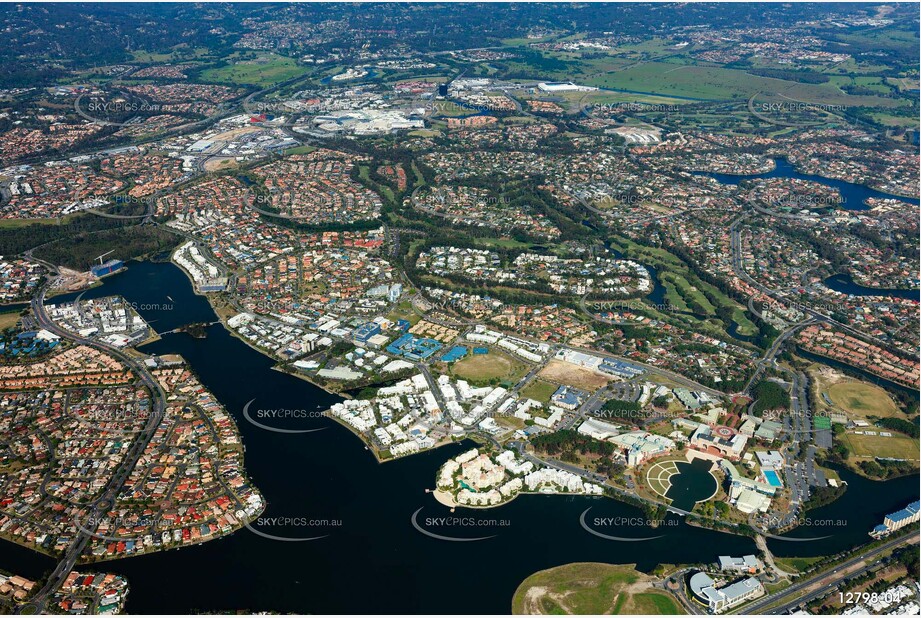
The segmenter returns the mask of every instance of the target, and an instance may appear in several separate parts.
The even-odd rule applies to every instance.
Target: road
[[[803,327],[818,322],[813,318],[809,318],[796,324],[783,331],[775,340],[771,347],[765,354],[763,358],[757,362],[755,371],[742,391],[742,393],[748,395],[750,391],[762,372],[769,368],[775,367],[775,358],[779,352],[783,344],[798,330]]]
[[[745,213],[733,221],[729,228],[731,236],[732,266],[736,275],[753,287],[781,304],[792,306],[808,316],[818,321],[825,322],[862,340],[870,342],[888,351],[895,351],[891,344],[853,328],[836,320],[828,315],[815,310],[795,300],[788,299],[785,293],[768,287],[753,279],[743,267],[741,253],[741,239],[739,229],[739,225],[748,217],[749,213]],[[754,209],[758,210],[755,204],[749,203]]]
[[[165,413],[166,395],[162,388],[142,363],[117,349],[99,342],[76,336],[58,327],[47,315],[44,305],[45,295],[53,280],[49,280],[35,295],[31,302],[32,311],[39,326],[75,343],[89,346],[103,350],[132,369],[150,391],[152,399],[152,411],[143,429],[138,432],[128,451],[99,497],[89,505],[89,512],[77,528],[74,540],[65,552],[61,560],[49,576],[44,587],[19,611],[44,611],[46,603],[51,594],[61,586],[69,573],[74,567],[94,535],[99,522],[114,503],[122,487],[150,442]]]
[[[745,614],[784,614],[813,599],[824,596],[838,587],[843,580],[855,577],[869,570],[878,556],[903,544],[918,543],[919,535],[917,532],[911,535],[890,540],[879,546],[865,550],[844,562],[837,565],[830,569],[761,599],[744,608],[740,613]],[[866,566],[858,570],[848,571],[850,567],[857,565],[862,562],[868,562]],[[808,591],[809,587],[824,582],[818,589]],[[792,595],[793,599],[786,602],[781,602]],[[779,602],[783,603],[774,607]]]

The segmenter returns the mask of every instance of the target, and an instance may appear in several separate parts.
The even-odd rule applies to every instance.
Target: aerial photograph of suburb
[[[0,615],[284,616],[731,615],[921,616],[919,384],[921,365],[921,38],[921,2],[296,2],[0,2]]]

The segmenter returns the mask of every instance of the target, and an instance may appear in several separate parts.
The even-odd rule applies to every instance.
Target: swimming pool
[[[774,487],[783,487],[782,483],[776,471],[772,470],[763,470],[763,475],[766,479],[767,483]]]

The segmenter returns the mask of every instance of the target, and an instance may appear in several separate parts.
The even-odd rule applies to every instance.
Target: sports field
[[[218,68],[208,69],[202,72],[202,80],[209,81],[245,85],[250,85],[266,87],[292,78],[307,72],[307,68],[298,65],[294,59],[271,54],[266,54],[255,59],[238,61],[230,60],[228,65]]]
[[[526,364],[498,351],[491,351],[487,354],[479,354],[471,355],[455,363],[451,370],[456,377],[480,384],[493,381],[504,382],[514,382],[521,379],[527,372],[528,368]]]
[[[918,462],[919,458],[919,441],[904,435],[889,431],[875,428],[869,430],[877,435],[859,434],[852,432],[844,433],[844,438],[847,442],[851,451],[856,457],[867,458],[872,458],[876,457],[902,459]],[[879,435],[882,433],[890,433],[890,436]]]
[[[885,390],[875,385],[855,380],[848,379],[829,386],[826,391],[833,404],[840,408],[852,418],[864,418],[868,416],[885,417],[902,416],[897,406]]]

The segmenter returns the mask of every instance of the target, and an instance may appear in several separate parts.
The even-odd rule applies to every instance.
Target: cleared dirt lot
[[[601,388],[614,379],[594,370],[567,362],[553,359],[537,374],[542,378],[558,384],[563,384],[584,390],[593,391]]]

